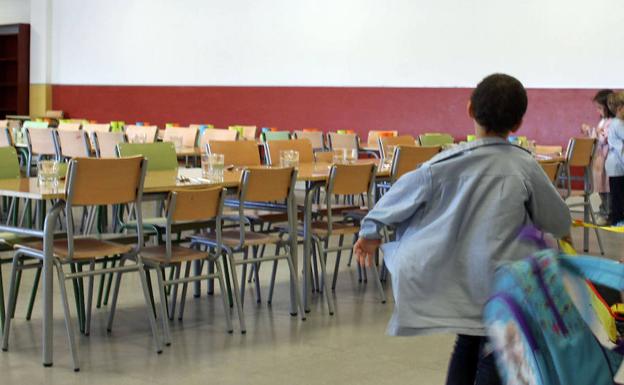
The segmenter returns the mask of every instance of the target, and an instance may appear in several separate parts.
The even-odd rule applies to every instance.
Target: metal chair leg
[[[113,294],[109,316],[107,326],[107,330],[109,333],[112,332],[112,327],[116,310],[117,303],[120,287],[122,275],[122,272],[117,272],[116,275],[115,285],[113,289]],[[125,259],[122,258],[119,263],[119,267],[123,267],[125,263]]]
[[[335,310],[331,293],[327,286],[326,271],[326,253],[319,238],[315,238],[315,242],[317,243],[317,247],[319,251],[319,260],[321,268],[322,281],[324,286],[323,290],[324,290],[327,302],[330,315],[334,315]]]
[[[183,285],[181,294],[180,303],[179,318],[178,316],[179,321],[182,321],[183,317],[186,300],[186,296],[189,282],[185,282]],[[190,275],[191,261],[190,261],[186,263],[184,278],[188,279]]]
[[[596,235],[601,255],[605,255],[601,237],[599,230],[600,229],[595,228],[594,230]],[[593,224],[595,225],[596,223],[595,216],[593,212],[590,207],[589,211],[591,218]]]
[[[256,299],[257,304],[261,304],[261,292],[259,279],[259,275],[260,263],[253,263],[252,267],[254,274],[255,279]],[[258,255],[258,248],[259,247],[256,246],[252,247],[253,257],[255,259],[257,259]]]
[[[16,301],[16,297],[15,294],[17,289],[16,286],[18,263],[21,258],[19,253],[15,253],[13,259],[11,274],[9,285],[8,310],[12,309],[15,305]],[[5,317],[4,321],[3,330],[2,350],[7,352],[8,348],[8,343],[10,328],[11,321],[11,317]],[[3,311],[3,315],[6,313]]]
[[[42,268],[39,266],[36,270],[30,297],[26,315],[26,319],[27,321],[31,320],[34,305],[38,291],[41,275]]]
[[[76,342],[71,317],[67,294],[65,278],[62,267],[61,262],[55,261],[58,276],[59,286],[61,293],[63,307],[68,338],[69,342],[70,350],[71,355],[74,366],[74,371],[79,371],[79,361]]]
[[[169,320],[173,320],[177,303],[177,297],[179,284],[174,284],[172,290],[170,290],[170,303]],[[172,269],[174,269],[174,279],[178,280],[180,277],[181,263],[173,266]]]
[[[386,298],[384,290],[382,285],[381,282],[377,265],[374,261],[371,266],[371,268],[373,275],[373,279],[375,283],[380,295],[381,303],[384,304],[386,303]]]
[[[165,345],[170,346],[171,342],[171,338],[168,320],[167,298],[165,290],[164,278],[160,271],[160,266],[156,273],[159,292],[160,300],[160,314],[159,316],[161,320],[163,330]]]
[[[86,312],[85,331],[85,335],[88,336],[90,335],[91,318],[92,314],[93,294],[94,280],[95,278],[93,274],[95,267],[95,262],[96,261],[92,260],[89,266],[89,270],[91,274],[88,279],[88,284],[87,301]]]
[[[224,283],[224,276],[222,267],[217,255],[214,261],[214,266],[215,266],[221,293],[226,321],[226,331],[231,334],[233,331],[233,326],[230,313],[230,309],[228,305],[227,294],[226,289]]]
[[[272,272],[271,275],[269,291],[267,302],[268,305],[271,305],[274,291],[275,282],[278,264],[279,260],[275,259],[273,262]],[[276,250],[275,254],[278,256],[281,248],[279,244],[277,245],[276,246]]]
[[[162,353],[161,339],[159,335],[155,317],[153,309],[153,301],[148,290],[147,284],[146,273],[143,263],[139,260],[138,262],[139,268],[138,272],[140,277],[141,284],[143,291],[148,319],[153,336],[156,349],[158,354]]]
[[[240,298],[238,293],[241,293],[239,286],[233,254],[231,250],[227,248],[227,255],[231,271],[231,276],[233,288],[233,297],[235,304],[238,313],[241,331],[242,335],[246,333],[246,328],[245,321],[242,304],[242,298]]]
[[[295,289],[295,298],[301,321],[306,321],[306,317],[302,302],[301,293],[299,287],[297,273],[295,269],[291,254],[289,254],[287,258],[286,257],[289,267],[291,281],[291,285],[293,285]],[[297,314],[291,314],[291,316],[295,316]]]

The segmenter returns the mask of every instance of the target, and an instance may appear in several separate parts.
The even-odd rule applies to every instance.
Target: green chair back
[[[176,170],[178,166],[177,156],[174,144],[170,142],[157,142],[153,143],[119,143],[117,146],[118,156],[123,157],[127,157],[141,155],[148,160],[148,171]]]
[[[23,128],[34,129],[47,129],[49,125],[49,123],[48,122],[40,121],[25,121],[23,124]]]
[[[17,153],[15,147],[4,147],[0,149],[0,179],[11,179],[20,177],[20,168]]]
[[[454,144],[454,139],[451,135],[442,133],[427,133],[419,136],[419,141],[422,146],[440,146],[448,144]]]
[[[263,142],[265,142],[275,140],[289,140],[290,138],[290,132],[288,131],[268,131],[270,132],[266,132],[262,133],[261,137]]]

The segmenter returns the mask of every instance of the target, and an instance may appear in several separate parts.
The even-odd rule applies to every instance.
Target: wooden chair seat
[[[140,253],[143,260],[147,261],[151,261],[164,264],[171,263],[175,263],[205,259],[210,255],[205,252],[196,250],[181,246],[173,245],[172,248],[171,258],[168,260],[166,253],[166,248],[163,246],[155,246],[143,248]]]
[[[280,242],[280,238],[276,235],[252,232],[245,231],[245,241],[243,246],[250,246],[270,244],[275,244]],[[240,232],[237,230],[228,230],[222,232],[222,243],[227,246],[234,247],[239,245],[240,239]],[[190,239],[207,240],[216,243],[215,237],[213,233],[203,233],[203,234],[191,236]]]
[[[90,238],[76,238],[74,241],[74,251],[73,260],[87,260],[129,253],[133,249],[132,245],[122,244]],[[55,257],[62,259],[68,259],[67,240],[63,239],[54,240],[53,248]],[[41,252],[43,249],[43,241],[38,241],[14,245],[18,249],[25,248],[35,250]]]
[[[338,235],[355,234],[359,232],[360,228],[357,226],[350,224],[346,224],[334,222],[332,224],[332,234]],[[327,236],[329,232],[328,229],[328,223],[323,221],[312,222],[312,230],[313,234],[323,237]]]

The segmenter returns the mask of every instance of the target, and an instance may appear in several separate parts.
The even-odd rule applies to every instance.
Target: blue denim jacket
[[[490,293],[490,286],[495,268],[503,263],[523,258],[535,251],[535,246],[519,240],[518,235],[523,227],[531,225],[560,238],[569,233],[571,222],[569,209],[531,154],[501,138],[485,138],[461,145],[438,155],[418,169],[402,176],[379,201],[362,222],[360,237],[377,239],[383,225],[396,227],[397,241],[382,246],[385,261],[392,275],[395,309],[387,331],[392,335],[408,335],[440,331],[474,335],[485,335],[482,320],[482,308]]]
[[[612,177],[624,176],[624,121],[618,118],[614,118],[610,121],[607,141],[608,143],[608,151],[607,158],[605,162],[605,169],[607,176]]]

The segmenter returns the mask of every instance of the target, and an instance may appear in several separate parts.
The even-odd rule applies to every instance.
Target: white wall
[[[622,0],[402,0],[52,0],[52,82],[58,84],[243,85],[388,86],[408,87],[472,86],[487,73],[502,71],[516,75],[529,87],[624,87],[624,50],[617,48],[624,39]]]
[[[0,0],[0,25],[5,24],[26,23],[30,23],[30,4],[29,0]]]

